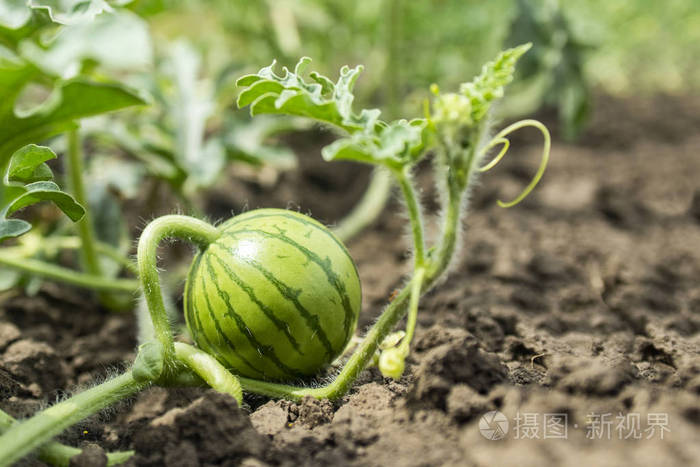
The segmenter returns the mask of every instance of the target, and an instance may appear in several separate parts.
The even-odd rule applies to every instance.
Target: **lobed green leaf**
[[[515,65],[519,58],[532,47],[532,43],[527,43],[501,52],[494,60],[485,64],[482,69],[481,73],[470,82],[461,84],[460,93],[469,99],[471,106],[471,119],[475,122],[481,121],[488,111],[493,101],[502,97],[504,92],[504,87],[512,81],[515,70]]]
[[[363,68],[359,66],[352,68],[345,66],[341,68],[339,78],[335,83],[326,77],[314,72],[308,74],[312,82],[305,81],[302,74],[310,62],[310,58],[304,56],[296,66],[294,72],[290,72],[286,67],[282,67],[283,75],[277,75],[274,71],[275,62],[263,68],[256,74],[243,76],[237,81],[237,85],[246,88],[238,95],[238,107],[250,106],[251,115],[264,114],[284,114],[311,118],[343,129],[349,133],[364,132],[373,132],[379,121],[380,110],[376,109],[365,109],[358,113],[353,112],[352,106],[354,99],[353,88]]]
[[[325,160],[336,160],[340,159],[351,160],[368,163],[380,164],[392,169],[399,169],[404,166],[414,163],[422,154],[426,144],[426,138],[427,121],[423,119],[417,119],[410,121],[400,120],[381,126],[374,134],[364,133],[357,133],[338,140],[322,149],[322,154]]]

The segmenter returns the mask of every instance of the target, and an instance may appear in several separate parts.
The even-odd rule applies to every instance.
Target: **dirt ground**
[[[592,126],[578,144],[554,142],[550,166],[539,188],[520,206],[503,211],[494,200],[515,195],[533,173],[540,149],[535,135],[525,134],[514,142],[508,161],[484,177],[472,198],[460,256],[449,277],[422,301],[417,334],[405,376],[399,382],[383,379],[375,368],[365,372],[350,394],[336,403],[308,399],[299,404],[252,397],[242,409],[229,397],[204,389],[150,390],[69,430],[62,440],[91,447],[74,464],[95,466],[104,461],[104,450],[135,449],[131,466],[266,465],[390,465],[413,466],[461,465],[538,466],[698,465],[700,450],[700,138],[700,99],[657,99],[623,101],[600,98]],[[20,417],[116,371],[135,355],[134,317],[101,311],[82,291],[46,283],[36,297],[8,294],[0,300],[0,407]],[[329,137],[321,134],[300,146],[302,169],[267,184],[238,180],[219,188],[208,207],[213,219],[249,207],[294,207],[329,223],[338,220],[360,194],[368,176],[367,169],[319,163],[318,146]],[[364,286],[364,310],[360,325],[365,328],[381,310],[407,270],[404,223],[399,203],[392,203],[379,223],[349,244]],[[509,424],[503,440],[491,440],[498,425],[483,415],[498,410]],[[426,188],[422,194],[435,220],[434,192]],[[430,180],[421,171],[420,179],[427,188]],[[26,465],[41,464],[28,458]]]

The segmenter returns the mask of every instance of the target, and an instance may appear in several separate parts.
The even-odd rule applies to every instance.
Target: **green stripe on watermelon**
[[[198,252],[195,256],[188,272],[185,283],[184,295],[185,311],[185,317],[188,328],[190,331],[192,339],[196,342],[201,328],[201,324],[198,325],[194,311],[194,294],[192,289],[196,283],[195,277],[198,273],[202,258],[202,252]]]
[[[260,219],[274,217],[280,217],[294,221],[307,226],[313,227],[318,231],[333,241],[345,254],[353,265],[356,273],[359,276],[356,266],[349,252],[343,243],[327,228],[319,222],[305,215],[292,211],[281,209],[259,209],[243,213],[234,217],[221,225],[221,230],[225,232],[236,224],[255,219]]]
[[[312,251],[288,237],[281,228],[279,233],[272,233],[259,229],[240,229],[231,231],[227,230],[224,236],[236,239],[238,234],[245,233],[259,234],[263,236],[281,241],[293,247],[302,253],[307,259],[320,267],[324,273],[330,285],[335,289],[339,296],[345,313],[344,326],[346,340],[349,339],[356,323],[356,315],[353,310],[344,284],[338,275],[332,270],[332,262],[328,256],[323,259]]]
[[[264,360],[268,360],[274,364],[285,376],[294,378],[302,376],[302,372],[291,368],[284,364],[276,354],[274,346],[262,344],[251,330],[245,323],[243,319],[234,309],[231,298],[227,292],[221,289],[218,283],[217,276],[211,263],[211,257],[218,261],[216,262],[222,263],[221,259],[215,255],[205,257],[205,262],[211,281],[214,285],[218,295],[225,305],[227,309],[226,315],[234,320],[238,329],[246,338],[252,347],[262,356]],[[222,333],[216,317],[216,313],[212,313],[212,318],[217,325],[217,330]],[[210,244],[209,250],[212,249]]]
[[[251,266],[263,275],[279,292],[285,299],[292,303],[307,324],[322,343],[329,358],[336,353],[326,333],[322,327],[318,316],[309,312],[299,301],[299,296],[302,292],[302,289],[295,289],[289,286],[278,279],[274,275],[255,260],[250,258],[241,258],[242,261]]]
[[[291,335],[288,324],[276,317],[273,311],[269,307],[259,300],[251,286],[247,284],[224,262],[220,260],[219,265],[225,270],[227,277],[231,279],[248,297],[275,326],[278,329],[283,333],[296,352],[302,355],[304,354],[299,347],[299,345],[295,338]]]
[[[216,316],[207,293],[206,292],[206,280],[204,274],[200,275],[203,294],[206,305],[206,309],[210,318],[214,324],[216,331],[215,337],[217,341],[221,339],[228,345],[227,352],[222,352],[218,345],[213,345],[211,341],[207,336],[206,330],[202,329],[202,334],[206,340],[206,342],[214,353],[226,356],[228,361],[230,359],[229,351],[247,367],[259,375],[266,377],[265,372],[253,366],[241,353],[237,347],[223,330]],[[233,362],[229,361],[229,365],[239,368],[238,362]]]

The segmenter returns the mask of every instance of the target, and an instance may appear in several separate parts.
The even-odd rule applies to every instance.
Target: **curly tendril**
[[[500,152],[487,164],[479,169],[480,172],[485,172],[489,170],[495,166],[501,160],[508,150],[510,145],[510,141],[506,138],[493,138],[489,143],[483,150],[482,154],[484,154],[493,147],[502,144],[502,148]]]
[[[551,138],[548,130],[540,121],[529,119],[524,119],[508,126],[495,135],[487,145],[482,149],[481,158],[488,150],[502,143],[503,147],[497,156],[487,164],[479,169],[483,173],[493,168],[505,155],[510,145],[510,141],[505,137],[513,132],[526,127],[533,127],[537,129],[542,133],[544,140],[543,150],[540,165],[532,180],[529,184],[516,198],[509,202],[497,201],[499,207],[508,208],[514,206],[521,202],[537,185],[543,175],[549,159],[551,146]]]

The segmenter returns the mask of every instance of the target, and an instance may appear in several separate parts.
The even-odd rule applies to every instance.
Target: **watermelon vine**
[[[536,120],[522,120],[491,136],[490,110],[512,78],[516,61],[529,47],[529,43],[503,52],[472,81],[463,84],[458,92],[441,94],[436,86],[424,118],[383,122],[377,109],[354,112],[352,89],[361,69],[344,67],[337,82],[311,72],[311,82],[300,76],[309,59],[302,59],[294,72],[284,69],[280,76],[270,67],[240,79],[240,105],[249,105],[252,113],[288,114],[310,118],[343,129],[347,134],[323,150],[326,160],[347,159],[378,165],[392,174],[401,189],[412,231],[413,273],[347,359],[339,373],[328,384],[316,387],[289,384],[317,374],[342,353],[355,332],[361,299],[360,282],[353,262],[343,244],[325,227],[307,216],[285,210],[254,210],[235,217],[217,227],[189,216],[171,215],[157,218],[146,227],[139,241],[137,257],[139,276],[153,326],[153,338],[141,344],[134,366],[124,374],[58,404],[13,427],[0,437],[0,465],[8,465],[85,417],[152,384],[165,386],[206,384],[241,401],[243,392],[296,400],[306,396],[334,399],[346,394],[360,373],[377,357],[379,369],[386,377],[401,378],[413,336],[420,297],[438,283],[455,259],[470,189],[478,175],[496,166],[509,148],[509,133],[528,126],[538,129],[544,137],[543,160],[531,183],[513,201],[500,204],[506,208],[518,203],[533,189],[542,176],[549,155],[550,141],[548,130]],[[176,341],[163,300],[157,267],[157,246],[163,239],[175,237],[189,241],[199,247],[187,278],[184,302],[185,316],[195,346]],[[423,209],[412,176],[413,168],[430,150],[434,155],[432,162],[440,194],[442,213],[437,240],[429,245],[424,234]],[[407,315],[406,330],[391,334],[396,325]],[[499,146],[500,152],[487,163],[488,152]]]

